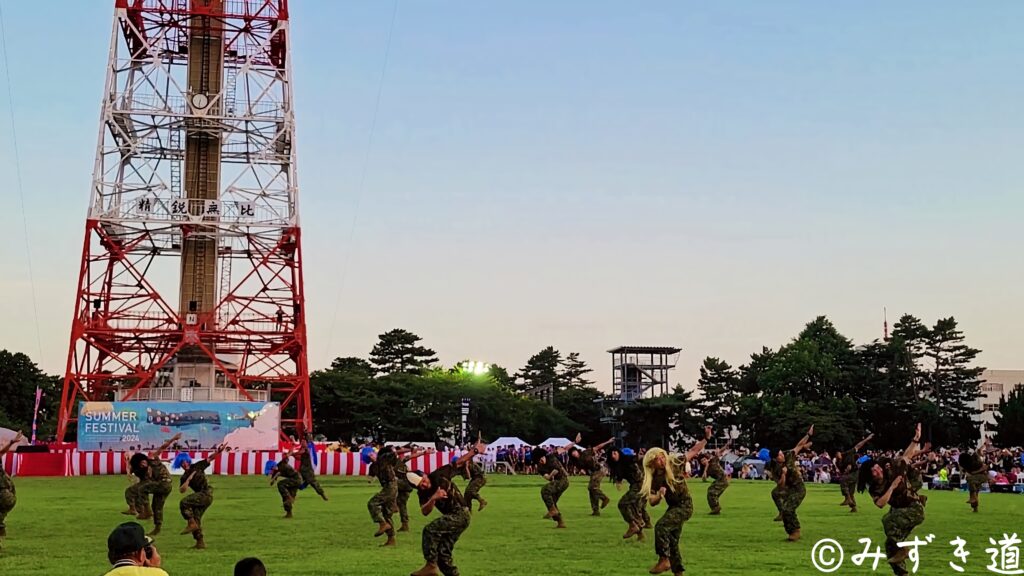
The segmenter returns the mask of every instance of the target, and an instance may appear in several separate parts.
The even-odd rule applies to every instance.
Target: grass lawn
[[[179,493],[173,493],[167,505],[164,533],[156,539],[167,571],[173,576],[229,575],[236,560],[253,554],[263,559],[272,575],[405,575],[421,567],[420,530],[428,519],[414,515],[411,533],[399,534],[398,548],[381,550],[365,506],[376,487],[359,478],[322,477],[331,500],[323,503],[310,489],[300,493],[293,520],[284,521],[278,493],[261,477],[212,477],[216,500],[204,518],[207,551],[191,551],[192,537],[177,535],[185,524],[178,512]],[[619,495],[609,483],[605,488],[614,501],[599,518],[590,517],[585,478],[575,478],[560,504],[569,529],[555,530],[552,522],[540,519],[545,511],[539,497],[540,477],[491,476],[482,494],[491,504],[474,518],[455,550],[455,559],[463,575],[572,575],[645,574],[657,559],[653,551],[653,530],[645,543],[620,539],[625,527],[614,505]],[[751,574],[819,574],[810,561],[812,546],[821,538],[834,538],[846,549],[846,559],[836,574],[870,574],[870,563],[854,567],[849,556],[863,549],[856,540],[867,537],[882,545],[881,512],[860,494],[861,511],[854,515],[838,505],[841,497],[837,486],[810,485],[799,514],[803,529],[803,542],[785,543],[782,525],[771,520],[775,515],[768,482],[734,482],[722,499],[723,515],[708,516],[704,482],[690,481],[695,504],[694,517],[683,526],[682,551],[688,574],[712,575]],[[18,504],[7,520],[9,536],[0,555],[0,576],[101,574],[106,571],[105,540],[112,527],[129,518],[121,514],[126,477],[85,477],[63,479],[17,478]],[[1024,536],[1024,495],[982,494],[981,513],[971,514],[964,492],[928,492],[927,520],[914,534],[937,536],[921,553],[921,574],[955,574],[948,563],[955,559],[949,541],[960,535],[968,544],[967,574],[989,574],[988,538],[1014,532]],[[876,573],[892,574],[883,559]],[[651,510],[655,522],[661,515],[663,506]]]

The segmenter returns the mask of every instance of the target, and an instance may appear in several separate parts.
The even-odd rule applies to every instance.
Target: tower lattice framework
[[[297,184],[287,0],[116,0],[95,162],[60,411],[59,438],[76,422],[78,401],[245,400],[281,402],[282,429],[310,430],[311,418]]]

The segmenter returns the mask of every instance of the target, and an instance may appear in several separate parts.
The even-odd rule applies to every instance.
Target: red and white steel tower
[[[311,416],[297,186],[287,0],[116,0],[95,164],[64,383],[58,435],[62,440],[76,417],[79,400],[223,401],[248,400],[281,402],[282,427],[310,430]]]

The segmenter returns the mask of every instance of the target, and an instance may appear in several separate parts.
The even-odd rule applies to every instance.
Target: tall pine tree
[[[698,382],[698,387],[701,393],[700,406],[707,417],[711,419],[718,430],[726,430],[738,423],[737,418],[739,407],[739,373],[727,363],[717,358],[707,357],[700,368],[700,376]]]
[[[525,366],[516,374],[517,380],[522,380],[515,385],[518,391],[523,392],[544,387],[553,390],[557,389],[561,381],[560,367],[561,361],[561,354],[550,345],[530,358]]]
[[[379,336],[379,340],[370,353],[370,360],[378,374],[398,374],[402,373],[417,374],[436,363],[437,359],[434,351],[418,344],[422,339],[418,336],[408,331],[401,329],[394,329]]]
[[[941,445],[953,445],[968,446],[980,438],[980,432],[974,418],[981,412],[975,407],[980,394],[982,367],[971,366],[981,351],[967,346],[954,318],[939,319],[928,335],[924,354],[932,369],[924,377],[924,392],[921,399],[931,405],[926,412],[930,424],[932,442]]]

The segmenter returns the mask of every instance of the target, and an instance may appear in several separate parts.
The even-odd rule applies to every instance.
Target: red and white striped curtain
[[[8,475],[13,476],[17,475],[18,454],[11,452],[10,452],[0,455],[0,465]]]
[[[277,461],[283,456],[283,452],[225,452],[211,462],[211,473],[218,475],[262,475],[268,461]],[[70,472],[73,476],[120,474],[126,473],[124,453],[118,452],[85,452],[73,451],[68,454],[71,461]],[[369,467],[361,462],[359,453],[351,452],[318,452],[317,474],[328,476],[365,476]],[[433,454],[421,456],[409,462],[409,469],[429,473],[448,463],[451,457],[451,452],[438,452]],[[207,458],[212,453],[209,451],[188,452],[193,461]],[[179,452],[166,452],[160,456],[167,461],[172,461]]]

